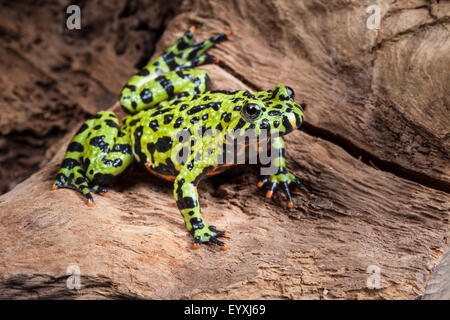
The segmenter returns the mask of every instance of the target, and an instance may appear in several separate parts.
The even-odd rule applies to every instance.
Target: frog
[[[278,187],[282,188],[287,198],[287,208],[293,208],[292,189],[297,191],[301,184],[300,179],[286,169],[285,143],[283,136],[299,128],[304,117],[302,106],[295,102],[295,94],[291,87],[279,83],[271,90],[251,92],[247,90],[230,91],[224,90],[210,90],[211,81],[206,71],[195,67],[210,63],[220,63],[219,59],[206,52],[215,45],[230,38],[231,31],[220,33],[202,42],[197,42],[194,36],[195,27],[191,27],[171,46],[147,64],[127,82],[120,93],[119,102],[126,115],[120,121],[114,112],[106,110],[98,112],[82,124],[69,143],[52,189],[71,188],[83,194],[89,207],[94,205],[93,192],[108,197],[108,186],[134,164],[140,165],[153,174],[173,183],[173,195],[179,211],[183,218],[187,229],[194,239],[193,248],[198,248],[204,243],[217,245],[224,250],[228,249],[222,238],[229,238],[229,233],[205,222],[200,209],[198,184],[205,177],[221,173],[238,162],[236,156],[228,157],[230,148],[240,154],[256,148],[258,155],[263,150],[273,155],[272,171],[263,175],[256,186],[266,190],[266,197],[270,198]],[[255,134],[251,140],[238,139],[251,129]],[[259,140],[266,142],[265,147],[259,147]]]

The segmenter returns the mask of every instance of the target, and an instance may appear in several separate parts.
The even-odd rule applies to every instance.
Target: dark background
[[[0,1],[0,194],[8,191],[35,171],[53,155],[61,137],[91,114],[109,107],[117,100],[122,87],[131,76],[148,61],[154,51],[154,47],[169,20],[176,14],[181,1],[147,1],[127,0],[105,1],[79,1],[54,0],[50,1]],[[66,7],[76,3],[81,9],[82,29],[69,31],[66,26]]]

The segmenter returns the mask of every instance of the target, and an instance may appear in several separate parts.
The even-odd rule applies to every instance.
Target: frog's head
[[[276,134],[280,136],[287,134],[300,127],[304,116],[302,108],[294,100],[294,92],[290,87],[280,84],[272,90],[257,92],[251,94],[246,91],[243,95],[245,98],[245,102],[240,110],[240,117],[234,119],[235,124],[233,129],[241,129],[241,134],[253,129],[257,136],[266,133],[270,135]]]

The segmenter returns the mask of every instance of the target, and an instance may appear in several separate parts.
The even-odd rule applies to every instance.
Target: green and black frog
[[[300,180],[286,170],[284,142],[282,136],[300,127],[304,117],[302,109],[294,100],[294,91],[286,85],[277,85],[273,90],[254,92],[243,90],[233,92],[225,91],[208,91],[210,81],[206,71],[193,68],[199,65],[218,62],[216,58],[206,53],[212,46],[230,37],[230,32],[219,34],[199,44],[193,37],[194,27],[188,31],[160,56],[152,61],[130,79],[121,92],[120,103],[128,115],[120,122],[112,111],[101,111],[83,124],[70,142],[55,181],[52,188],[72,188],[84,194],[90,207],[94,202],[91,192],[108,195],[106,186],[135,162],[142,164],[152,173],[172,182],[174,186],[174,196],[187,228],[194,238],[194,248],[198,248],[201,243],[214,243],[226,250],[227,246],[216,238],[228,236],[225,232],[205,223],[200,211],[197,186],[202,177],[219,173],[238,162],[236,154],[241,155],[253,148],[257,153],[270,152],[274,171],[258,181],[258,187],[268,186],[266,196],[270,198],[278,185],[284,189],[289,207],[293,206],[290,188],[299,188]],[[254,138],[238,139],[251,130]],[[260,147],[262,139],[266,142],[265,147]]]

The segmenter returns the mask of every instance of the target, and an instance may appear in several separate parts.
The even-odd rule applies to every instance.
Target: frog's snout
[[[300,108],[295,108],[290,112],[286,112],[283,116],[282,123],[285,129],[285,134],[292,132],[292,131],[297,129],[301,126],[303,119],[303,113]]]
[[[304,114],[302,108],[295,101],[295,95],[294,91],[291,87],[281,84],[279,84],[273,89],[271,99],[275,99],[276,103],[280,103],[284,107],[282,116],[280,120],[281,120],[284,130],[280,130],[281,134],[286,134],[300,127],[303,121]]]

